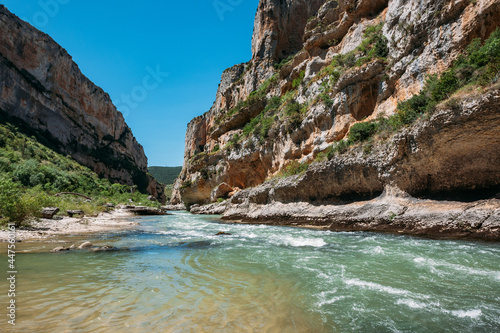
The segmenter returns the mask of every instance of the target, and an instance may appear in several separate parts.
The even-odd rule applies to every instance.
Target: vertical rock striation
[[[2,117],[10,117],[57,151],[71,156],[77,161],[112,181],[130,185],[136,184],[142,192],[148,192],[163,200],[163,189],[147,172],[147,160],[142,147],[136,140],[121,114],[112,103],[109,95],[83,75],[68,53],[50,37],[12,14],[4,6],[0,5],[0,111]]]

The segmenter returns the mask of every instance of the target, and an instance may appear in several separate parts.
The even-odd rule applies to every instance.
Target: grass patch
[[[283,111],[286,121],[286,129],[287,133],[291,133],[299,128],[307,112],[308,106],[307,104],[302,104],[298,103],[295,99],[293,99],[285,103]]]
[[[309,163],[305,162],[300,163],[297,161],[292,161],[282,170],[278,173],[276,177],[279,178],[284,178],[304,173],[308,169],[309,165]]]
[[[273,67],[277,70],[279,71],[286,65],[292,62],[294,55],[292,55],[284,59],[279,62],[274,63]]]
[[[215,124],[219,124],[230,118],[230,117],[239,112],[244,108],[246,108],[265,99],[267,94],[272,86],[277,83],[278,75],[276,74],[271,77],[263,82],[258,89],[250,93],[247,99],[243,101],[239,101],[237,105],[229,110],[224,114],[220,117],[215,119],[214,122]]]
[[[303,82],[303,80],[305,76],[305,72],[304,70],[299,73],[299,77],[293,80],[292,85],[293,89],[297,89]]]
[[[322,84],[322,92],[327,93],[332,91],[335,85],[343,73],[348,69],[354,67],[358,67],[377,58],[381,59],[385,59],[389,52],[387,39],[382,35],[382,28],[385,22],[380,22],[379,24],[367,27],[367,28],[364,34],[364,38],[360,45],[354,50],[345,54],[340,54],[335,56],[330,64],[321,70],[311,81],[312,82],[327,78]],[[327,104],[330,100],[320,97],[321,100]]]
[[[466,49],[464,53],[456,60],[450,68],[439,76],[433,75],[428,78],[421,92],[409,99],[398,104],[398,110],[396,114],[389,118],[389,124],[395,130],[411,124],[419,117],[424,114],[433,112],[437,104],[449,98],[457,91],[467,86],[474,85],[485,86],[497,82],[500,78],[499,72],[500,66],[500,30],[498,27],[483,44],[480,39],[474,39]]]
[[[350,129],[349,135],[348,136],[348,140],[353,143],[360,142],[364,141],[372,137],[372,135],[376,133],[377,129],[377,124],[373,122],[361,122],[353,125]]]

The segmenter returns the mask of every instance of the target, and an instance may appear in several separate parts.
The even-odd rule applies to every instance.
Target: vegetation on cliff
[[[189,204],[215,202],[212,193],[223,182],[237,191],[255,187],[271,179],[306,173],[305,179],[319,169],[331,167],[331,176],[324,181],[328,184],[337,178],[344,179],[341,166],[356,161],[358,168],[366,169],[362,175],[370,175],[366,188],[358,180],[349,185],[345,180],[340,186],[348,192],[379,194],[392,174],[379,169],[390,145],[404,146],[404,139],[426,125],[431,127],[439,121],[438,116],[448,112],[459,114],[478,105],[489,106],[480,96],[494,104],[495,92],[498,87],[498,22],[492,19],[500,13],[498,5],[493,2],[479,4],[463,1],[454,3],[425,0],[424,5],[415,7],[413,3],[398,3],[387,1],[370,1],[322,2],[306,11],[301,3],[292,1],[291,6],[301,6],[300,14],[291,8],[283,9],[274,2],[265,0],[258,10],[252,47],[253,55],[250,63],[237,65],[224,72],[213,107],[206,113],[189,123],[186,138],[186,162],[174,193],[174,201]],[[476,177],[472,167],[449,168],[447,162],[454,159],[461,163],[472,144],[468,133],[446,141],[450,156],[428,157],[437,165],[446,165],[426,172],[417,185],[400,184],[408,193],[433,195],[442,190],[450,195],[478,186],[483,189],[490,186],[492,178],[487,176],[494,168],[491,164],[476,163],[474,167],[485,177]],[[299,39],[304,42],[291,47],[281,43],[297,27],[296,22],[307,20]],[[403,173],[420,177],[421,167],[402,165]],[[414,163],[416,151],[402,152],[392,158],[406,157],[405,163]],[[335,201],[340,192],[327,185],[325,197]],[[484,153],[486,161],[495,160],[497,152],[489,146]],[[303,194],[293,200],[312,201],[318,196]],[[472,125],[464,120],[459,126],[467,132]],[[468,180],[479,179],[475,186]],[[302,177],[291,177],[292,182]],[[433,150],[422,153],[432,155]],[[380,173],[372,175],[376,168]],[[290,200],[288,195],[282,201]]]
[[[419,118],[425,115],[429,116],[436,108],[438,104],[444,101],[450,107],[456,107],[457,100],[453,95],[460,90],[475,89],[482,89],[489,85],[497,83],[500,79],[500,29],[497,28],[484,43],[479,39],[474,39],[466,49],[464,53],[458,58],[450,68],[439,76],[435,75],[429,76],[421,92],[407,100],[399,103],[395,114],[387,118],[380,117],[371,122],[362,122],[354,124],[351,128],[346,142],[342,144],[344,146],[369,140],[376,134],[392,133],[405,126],[409,126]],[[346,149],[339,149],[339,143],[328,150],[329,158],[336,151],[342,152]]]
[[[2,123],[0,127],[0,225],[10,221],[19,224],[26,224],[30,218],[40,217],[41,207],[55,206],[60,208],[63,215],[67,210],[82,210],[87,214],[95,214],[106,209],[106,203],[116,204],[134,202],[134,204],[153,206],[158,205],[147,199],[147,195],[142,194],[133,187],[119,184],[112,184],[106,179],[101,178],[95,173],[75,161],[71,158],[57,153],[41,144],[34,138],[22,133],[19,129],[9,123]],[[76,192],[90,197],[94,200],[89,201],[81,197],[69,195],[54,196],[61,192]]]
[[[452,67],[440,75],[429,76],[421,92],[409,99],[399,103],[395,114],[389,117],[380,117],[373,121],[356,123],[351,127],[347,138],[334,144],[318,156],[317,161],[325,157],[329,159],[336,153],[344,153],[352,144],[369,140],[377,133],[393,133],[402,127],[410,125],[422,115],[431,113],[439,103],[450,98],[457,90],[475,86],[484,86],[498,81],[500,45],[500,29],[497,29],[484,43],[479,39],[474,39],[463,54],[455,62]],[[215,124],[223,122],[231,116],[240,112],[242,108],[251,106],[258,102],[264,101],[266,106],[257,116],[252,118],[243,128],[241,134],[235,134],[224,148],[242,148],[241,143],[249,138],[255,137],[260,144],[264,144],[269,135],[270,129],[278,124],[285,124],[287,134],[299,128],[301,123],[308,111],[309,104],[301,104],[296,101],[297,90],[303,83],[304,71],[293,81],[292,89],[283,95],[267,97],[269,93],[278,83],[276,74],[267,80],[245,100],[216,119]],[[340,76],[351,68],[360,66],[376,59],[384,60],[387,55],[387,40],[381,33],[383,22],[368,27],[364,34],[364,39],[356,49],[343,55],[335,56],[332,62],[311,79],[307,85],[322,79],[321,94],[317,95],[313,103],[321,101],[330,107],[333,102],[330,96]],[[279,176],[296,174],[304,170],[303,163],[299,163],[300,167],[290,165],[280,172]],[[290,57],[275,65],[275,69],[280,69],[291,61]],[[249,140],[244,147],[251,148],[256,144],[253,140]],[[218,144],[212,153],[221,151]],[[371,148],[369,144],[364,151],[368,152]],[[446,103],[453,103],[453,98]]]

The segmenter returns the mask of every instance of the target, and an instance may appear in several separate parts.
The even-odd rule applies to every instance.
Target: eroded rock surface
[[[352,146],[345,152],[324,158],[330,149],[348,136],[354,124],[389,117],[397,111],[398,104],[421,92],[429,75],[445,73],[475,37],[486,40],[499,25],[500,0],[417,1],[409,0],[280,1],[261,0],[257,12],[252,43],[253,60],[224,71],[213,107],[208,112],[192,121],[187,128],[184,168],[174,187],[173,201],[197,206],[191,210],[196,213],[224,213],[225,218],[282,223],[312,221],[332,224],[332,230],[368,229],[449,235],[463,232],[471,237],[498,238],[498,221],[488,218],[481,222],[472,207],[485,207],[477,214],[496,216],[498,200],[493,199],[500,188],[500,97],[498,84],[479,90],[463,91],[411,125],[389,134],[377,136],[372,142]],[[391,201],[388,209],[383,208],[378,198],[389,185],[405,193],[410,197]],[[213,201],[220,185],[244,190],[233,192],[227,203],[202,206]],[[306,170],[295,176],[282,178],[290,168],[309,164]],[[390,219],[386,217],[389,208],[395,215]],[[459,214],[463,219],[445,216]],[[434,224],[425,224],[431,218]]]
[[[249,63],[237,65],[224,72],[213,107],[208,112],[192,121],[187,128],[184,168],[174,188],[173,203],[209,204],[213,190],[223,183],[242,189],[257,186],[282,171],[293,162],[310,163],[333,143],[345,138],[353,124],[393,114],[399,102],[409,98],[421,90],[428,75],[445,71],[463,51],[473,38],[487,38],[498,25],[500,0],[465,1],[402,1],[398,0],[360,1],[284,1],[262,0],[258,6],[252,43],[253,56]],[[388,179],[396,179],[392,170],[384,181],[375,175],[382,170],[379,159],[406,158],[398,169],[397,185],[413,194],[431,195],[474,188],[478,190],[499,183],[491,168],[498,158],[498,150],[493,147],[490,138],[497,133],[498,120],[493,112],[480,121],[466,116],[469,111],[488,105],[483,99],[495,99],[495,93],[490,92],[482,97],[477,95],[463,100],[458,108],[463,115],[453,126],[441,131],[438,117],[450,117],[452,112],[438,113],[429,122],[427,135],[419,134],[418,148],[411,142],[412,134],[406,132],[393,139],[400,143],[385,150],[381,148],[369,157],[356,160],[349,157],[323,165],[324,173],[329,174],[338,169],[347,170],[337,176],[339,184],[324,187],[322,196],[334,198],[347,192],[360,193],[381,193]],[[279,110],[265,135],[247,135],[244,129],[248,124],[264,114],[275,96],[283,98],[287,93],[302,106],[306,105],[306,113],[296,120],[283,116],[285,107]],[[371,32],[379,31],[379,38],[383,41],[382,56],[363,63],[354,51],[363,46]],[[347,64],[341,73],[328,74],[328,68],[340,55]],[[264,82],[270,86],[261,95],[255,93]],[[288,55],[292,55],[288,63],[275,66]],[[391,156],[393,147],[402,146],[397,149],[399,156]],[[460,185],[458,179],[464,180],[470,176],[468,183]],[[390,169],[386,160],[384,165]]]

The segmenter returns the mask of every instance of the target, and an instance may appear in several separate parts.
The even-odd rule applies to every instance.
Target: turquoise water
[[[86,238],[66,238],[67,244],[89,240],[98,245],[114,245],[123,251],[99,253],[81,250],[54,254],[46,251],[60,244],[20,243],[19,248],[30,252],[17,254],[18,267],[17,324],[15,329],[8,326],[4,314],[0,324],[0,331],[27,332],[496,332],[500,331],[500,243],[435,240],[371,233],[340,233],[269,226],[221,224],[211,218],[180,212],[172,216],[137,219],[141,224],[138,229]],[[0,302],[7,305],[7,286],[3,278],[0,284]],[[2,248],[2,271],[6,271],[6,256]],[[221,231],[232,233],[225,236],[214,236]]]

